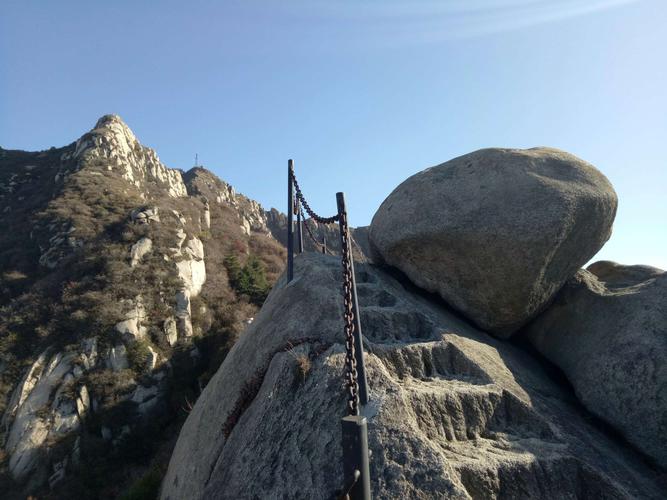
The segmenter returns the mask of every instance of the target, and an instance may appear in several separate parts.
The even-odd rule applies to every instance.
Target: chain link
[[[294,169],[290,167],[290,176],[296,192],[296,199],[309,215],[311,219],[321,224],[339,223],[341,235],[341,251],[343,275],[344,317],[345,347],[346,351],[345,362],[345,382],[348,399],[347,404],[349,415],[359,415],[359,389],[354,340],[355,320],[353,309],[352,278],[351,244],[346,211],[331,217],[325,218],[320,216],[313,211],[304,197],[294,173]],[[301,210],[303,223],[309,235],[317,245],[322,245],[315,238],[307,224]]]
[[[346,357],[345,361],[346,369],[345,378],[348,397],[348,409],[349,415],[359,415],[359,390],[354,341],[355,321],[353,309],[352,286],[352,275],[351,252],[347,219],[347,213],[341,212],[339,221],[342,237],[341,254],[342,258],[343,274],[344,314],[344,322]]]
[[[317,247],[325,248],[323,244],[317,240],[309,226],[306,222],[306,220],[302,208],[301,211],[301,215],[303,226],[305,227],[306,231],[313,242],[316,246]]]
[[[319,223],[324,224],[330,224],[335,222],[339,220],[339,216],[337,215],[326,218],[320,216],[313,211],[304,197],[294,173],[293,167],[290,170],[290,175],[296,191],[296,197],[309,215],[311,219],[312,219]]]

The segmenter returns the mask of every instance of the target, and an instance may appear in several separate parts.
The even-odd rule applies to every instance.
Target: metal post
[[[294,205],[293,182],[293,159],[288,159],[288,198],[287,221],[287,278],[288,284],[293,278],[293,261],[294,257],[293,252],[293,215]]]
[[[303,253],[304,248],[303,247],[303,238],[302,225],[304,222],[301,217],[301,212],[302,211],[297,208],[297,239],[298,249],[299,253]]]
[[[326,238],[326,234],[323,234],[322,251],[323,254],[326,254],[327,245]]]
[[[356,281],[354,269],[354,265],[351,246],[351,241],[349,233],[349,227],[343,227],[339,219],[339,225],[341,237],[341,252],[342,252],[345,239],[342,232],[347,231],[346,239],[350,243],[349,254],[351,269],[352,293],[352,306],[354,318],[354,340],[357,375],[359,387],[359,400],[362,406],[368,403],[367,381],[365,369],[363,343],[357,295]],[[344,193],[338,192],[336,195],[338,210],[338,214],[342,220],[343,216],[347,222],[347,214]]]
[[[371,500],[369,463],[367,421],[364,416],[347,416],[342,419],[342,446],[343,452],[344,490],[341,498],[348,498],[352,500]]]

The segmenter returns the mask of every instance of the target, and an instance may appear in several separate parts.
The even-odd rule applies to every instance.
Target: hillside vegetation
[[[118,116],[101,117],[94,129],[70,145],[36,153],[0,149],[0,286],[0,441],[0,490],[11,498],[24,498],[27,492],[42,498],[111,498],[127,493],[126,498],[147,498],[154,494],[174,439],[188,411],[243,329],[250,322],[283,268],[285,251],[266,226],[267,213],[256,204],[200,166],[186,173],[165,167],[151,149],[142,146]]]

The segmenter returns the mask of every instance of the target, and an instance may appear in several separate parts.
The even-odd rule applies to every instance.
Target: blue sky
[[[667,3],[663,0],[585,0],[317,1],[121,1],[108,2],[4,0],[0,12],[0,146],[33,150],[68,144],[93,126],[99,115],[119,113],[144,144],[154,147],[167,166],[188,169],[197,152],[202,163],[244,193],[266,205],[285,210],[285,160],[294,157],[300,181],[316,210],[326,216],[335,212],[335,191],[346,191],[352,224],[367,225],[379,204],[397,184],[415,172],[478,148],[552,146],[567,150],[596,165],[612,180],[620,200],[613,236],[597,257],[627,263],[644,263],[667,269],[667,28]]]

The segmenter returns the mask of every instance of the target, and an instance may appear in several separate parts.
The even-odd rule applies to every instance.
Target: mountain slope
[[[76,495],[82,498],[112,497],[120,493],[139,471],[150,465],[154,455],[172,439],[185,415],[237,336],[249,322],[284,266],[285,251],[266,226],[267,212],[204,169],[196,168],[187,173],[165,167],[152,149],[142,146],[127,125],[116,115],[106,115],[87,133],[71,145],[35,153],[0,149],[0,227],[7,228],[0,238],[0,443],[0,489],[21,498],[27,492],[55,498]]]

